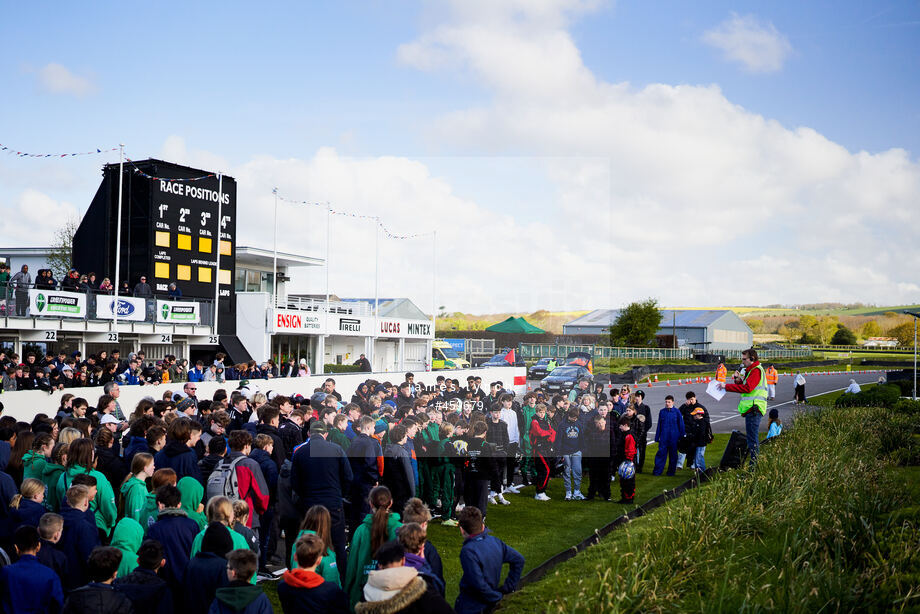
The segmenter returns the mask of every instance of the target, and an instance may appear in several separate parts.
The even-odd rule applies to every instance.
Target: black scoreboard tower
[[[215,283],[219,283],[219,335],[235,335],[235,271],[237,188],[234,178],[223,176],[220,182],[215,173],[154,159],[123,163],[120,279],[132,289],[143,274],[157,295],[167,296],[169,283],[176,283],[185,298],[214,300]],[[103,169],[103,180],[74,237],[73,250],[73,265],[82,273],[94,271],[99,281],[107,276],[114,285],[117,237],[119,164],[108,164]]]

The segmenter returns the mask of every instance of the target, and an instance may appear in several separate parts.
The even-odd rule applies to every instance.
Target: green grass
[[[846,408],[805,414],[775,443],[763,449],[758,470],[723,473],[711,484],[690,492],[653,513],[636,520],[559,567],[542,580],[505,599],[500,610],[510,612],[599,612],[774,611],[792,612],[917,610],[920,606],[920,474],[918,467],[893,466],[894,458],[920,462],[920,441],[911,433],[920,429],[915,418],[876,408]]]
[[[512,505],[488,507],[487,528],[525,556],[525,573],[551,557],[590,536],[598,529],[635,507],[601,501],[565,502],[561,476],[551,480],[547,492],[552,501],[540,502],[533,499],[535,487],[523,488],[520,495],[506,495]],[[456,598],[461,574],[459,556],[463,540],[459,528],[443,527],[438,520],[428,526],[428,538],[436,546],[443,561],[447,600],[452,604]],[[642,504],[665,490],[671,490],[691,477],[693,473],[690,469],[679,470],[674,477],[651,475],[656,447],[650,445],[645,464],[645,473],[637,474],[636,503]],[[717,466],[728,440],[729,434],[715,434],[713,443],[708,446],[705,455],[707,466]],[[278,612],[280,612],[275,583],[265,582],[261,584]],[[614,500],[619,500],[619,485],[613,481],[611,491]],[[585,474],[582,484],[582,491],[587,492],[588,480]]]

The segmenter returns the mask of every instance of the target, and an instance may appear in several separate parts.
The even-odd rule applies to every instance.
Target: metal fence
[[[912,354],[914,348],[905,346],[888,346],[832,345],[812,345],[808,347],[815,351],[828,351],[870,353],[899,353]]]
[[[590,353],[596,358],[625,358],[662,360],[693,359],[693,350],[686,348],[643,348],[613,347],[586,345],[526,344],[520,344],[519,351],[521,357],[525,359],[547,357],[565,357],[571,352],[577,351]],[[757,350],[759,357],[766,359],[789,358],[807,358],[813,356],[811,348],[790,348]],[[718,350],[714,349],[706,353],[722,355],[727,359],[732,358],[740,358],[742,350]]]

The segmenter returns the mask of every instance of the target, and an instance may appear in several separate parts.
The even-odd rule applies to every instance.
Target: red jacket
[[[760,366],[759,361],[755,361],[748,369],[749,374],[746,380],[739,384],[726,384],[725,390],[729,392],[742,393],[749,393],[756,389],[760,382],[761,372],[757,367]]]
[[[636,444],[633,435],[630,433],[626,435],[624,446],[624,455],[626,460],[631,461],[635,461],[637,450]]]

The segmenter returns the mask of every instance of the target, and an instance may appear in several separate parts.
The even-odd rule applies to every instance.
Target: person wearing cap
[[[701,404],[697,402],[695,392],[689,390],[685,395],[686,402],[679,407],[685,425],[689,425],[692,419],[692,413],[697,409],[701,409],[704,413],[706,424],[709,425],[709,417],[708,410]],[[678,452],[677,469],[683,469],[687,455]],[[693,460],[695,457],[691,455],[691,459],[690,468],[694,468]],[[707,443],[702,445],[708,445],[708,441]]]
[[[705,471],[706,467],[704,455],[706,447],[712,441],[713,437],[709,418],[706,414],[706,410],[701,406],[697,406],[690,411],[689,419],[686,422],[686,431],[691,439],[691,443],[696,447],[693,455],[694,460],[690,467],[698,471]]]
[[[134,297],[143,298],[153,298],[153,292],[151,286],[147,282],[146,276],[142,275],[133,290]]]
[[[314,420],[310,426],[310,437],[307,442],[296,449],[292,458],[291,473],[291,482],[293,489],[300,497],[299,506],[302,514],[313,505],[323,505],[329,510],[332,522],[331,535],[341,577],[344,585],[344,573],[347,568],[346,553],[346,523],[343,502],[344,495],[349,492],[353,476],[350,464],[344,450],[339,446],[326,440],[328,432],[327,426],[320,420]]]
[[[352,364],[359,367],[359,371],[364,372],[372,372],[372,369],[371,365],[365,354],[361,353],[359,359]]]

